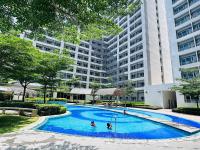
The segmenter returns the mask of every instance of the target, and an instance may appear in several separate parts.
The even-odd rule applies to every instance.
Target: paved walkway
[[[66,135],[40,131],[30,130],[28,127],[23,130],[18,132],[7,134],[0,136],[0,150],[200,150],[200,133],[193,136],[188,137],[179,139],[163,140],[133,140],[111,139],[97,138],[85,137]],[[168,110],[160,110],[154,112],[161,112],[175,115],[176,116],[184,116],[180,114],[173,113]],[[200,117],[196,116],[184,115],[186,118],[198,121],[200,122]],[[41,122],[43,119],[38,120]]]
[[[200,134],[192,137],[183,139],[163,140],[132,140],[110,139],[95,138],[85,137],[71,136],[65,135],[52,133],[36,131],[28,130],[29,131],[24,131],[20,133],[13,133],[4,135],[0,137],[0,149],[3,150],[200,150]]]

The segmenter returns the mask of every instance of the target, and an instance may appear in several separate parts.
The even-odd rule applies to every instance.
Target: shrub
[[[65,98],[55,98],[51,99],[48,100],[52,101],[67,101],[67,99]]]
[[[31,98],[26,98],[26,101],[31,101],[32,102],[39,101],[43,101],[44,98],[42,97],[29,97]],[[50,98],[46,98],[47,102],[49,99]]]
[[[13,95],[12,92],[0,92],[0,101],[12,100],[13,99]]]
[[[18,102],[12,101],[8,102],[9,101],[5,102],[0,102],[0,107],[12,107],[27,108],[37,109],[38,111],[38,115],[41,116],[53,115],[62,114],[66,112],[66,108],[64,106],[57,104],[36,104],[28,102]]]
[[[141,106],[148,106],[143,103],[145,102],[125,102],[127,103],[123,102],[119,105],[125,106],[126,104],[126,107],[130,107]]]
[[[172,109],[173,112],[182,113],[187,114],[196,115],[200,116],[200,108],[176,108]]]
[[[38,115],[42,116],[53,115],[62,114],[66,112],[66,108],[65,107],[58,104],[36,104],[36,107],[38,111]]]
[[[36,108],[34,104],[35,103],[26,102],[22,102],[10,101],[6,101],[4,102],[0,102],[0,107],[12,107],[27,108]]]
[[[44,98],[42,97],[33,97],[31,98],[26,98],[26,101],[33,101],[31,102],[39,101],[43,101]],[[46,98],[47,101],[67,101],[67,99],[65,98]]]

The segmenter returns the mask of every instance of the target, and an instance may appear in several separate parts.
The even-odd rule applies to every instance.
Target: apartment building
[[[174,83],[177,83],[176,79],[179,78],[191,78],[200,73],[198,72],[200,71],[195,71],[191,73],[185,73],[180,71],[180,68],[197,68],[197,70],[199,70],[200,62],[199,64],[200,58],[200,0],[172,0],[166,5],[170,10],[169,25],[172,26],[172,27],[175,32],[170,33],[171,41],[171,49],[172,61],[173,69]],[[195,101],[192,97],[188,96],[184,96],[178,93],[176,95],[177,99],[177,103],[179,107],[190,106],[196,106]]]
[[[106,61],[107,65],[106,71],[108,75],[112,78],[119,87],[123,87],[125,81],[130,80],[134,81],[133,84],[137,91],[137,93],[131,97],[124,97],[120,99],[133,100],[131,101],[137,100],[141,101],[145,99],[145,88],[151,85],[167,83],[171,83],[172,81],[171,61],[170,56],[170,51],[168,35],[168,30],[166,25],[167,19],[165,13],[165,0],[143,0],[141,7],[136,10],[127,16],[115,18],[115,22],[124,29],[119,35],[112,37],[105,38],[104,41],[108,46],[106,55],[108,56]]]
[[[129,80],[133,80],[133,87],[138,91],[132,97],[120,97],[121,101],[125,99],[132,101],[144,101],[148,95],[148,86],[171,83],[173,82],[172,70],[171,66],[170,48],[166,13],[165,0],[141,0],[142,4],[140,7],[128,15],[123,17],[118,17],[113,21],[124,29],[119,35],[106,37],[99,41],[94,40],[89,42],[82,41],[80,45],[76,45],[56,40],[50,36],[46,36],[46,39],[41,41],[38,40],[33,42],[36,47],[42,50],[51,52],[52,50],[57,49],[61,50],[65,48],[69,49],[71,57],[75,58],[76,65],[74,65],[72,70],[68,71],[63,71],[61,75],[63,79],[70,79],[73,77],[79,77],[81,81],[79,87],[88,88],[91,82],[96,81],[106,85],[109,79],[111,78],[114,85],[118,87],[123,87],[125,82]],[[23,33],[22,38],[28,38],[28,35],[24,34]]]
[[[200,0],[165,0],[165,4],[167,12],[166,14],[167,18],[167,24],[169,32],[168,34],[170,38],[169,39],[170,46],[171,52],[172,70],[173,74],[173,84],[164,84],[160,85],[152,86],[147,89],[151,93],[148,98],[147,103],[156,105],[161,106],[165,108],[182,107],[188,106],[191,107],[196,106],[194,98],[188,96],[184,96],[179,93],[172,92],[170,89],[174,84],[178,84],[177,78],[191,78],[199,74],[199,71],[193,71],[195,72],[189,73],[179,71],[183,68],[196,68],[199,70],[200,62],[199,64],[200,56]]]

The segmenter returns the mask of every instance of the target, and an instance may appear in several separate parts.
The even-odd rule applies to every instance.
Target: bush
[[[38,115],[42,116],[53,115],[62,114],[66,112],[66,108],[63,106],[56,104],[36,104],[36,107],[38,111]]]
[[[26,101],[31,101],[32,102],[39,101],[43,101],[44,98],[42,97],[29,97],[31,98],[26,98]],[[46,98],[47,102],[49,99],[50,98]]]
[[[126,105],[126,107],[130,107],[141,106],[148,106],[143,103],[145,102],[125,102],[127,103],[123,102],[119,105],[124,106]]]
[[[9,101],[5,102],[0,102],[0,107],[12,107],[27,108],[34,108],[32,109],[36,108],[34,103],[26,102],[20,102],[12,101]]]
[[[67,99],[65,98],[55,98],[51,99],[48,100],[52,101],[67,101]]]
[[[31,102],[40,101],[38,102],[42,101],[42,103],[44,98],[42,97],[34,97],[32,98],[26,98],[26,101],[33,101]],[[65,98],[46,98],[46,101],[67,101],[67,99]]]
[[[13,99],[13,95],[12,92],[0,92],[0,101],[12,100]]]
[[[172,109],[173,112],[182,113],[187,114],[196,115],[200,116],[200,108],[176,108]]]
[[[57,104],[36,104],[28,102],[17,102],[11,101],[13,102],[9,101],[11,102],[0,102],[0,107],[12,107],[27,108],[37,109],[38,111],[38,115],[41,116],[53,115],[62,114],[66,112],[66,108],[64,106]]]
[[[140,104],[140,106],[138,105],[136,106],[132,106],[136,108],[149,109],[155,110],[162,109],[162,107],[156,106],[145,105],[141,106]]]

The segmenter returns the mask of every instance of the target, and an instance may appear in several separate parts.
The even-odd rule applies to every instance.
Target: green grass
[[[4,115],[0,115],[0,134],[8,133],[11,132],[16,131],[21,128],[24,127],[29,124],[33,123],[33,122],[37,121],[38,118],[36,117],[30,117],[18,116]]]

